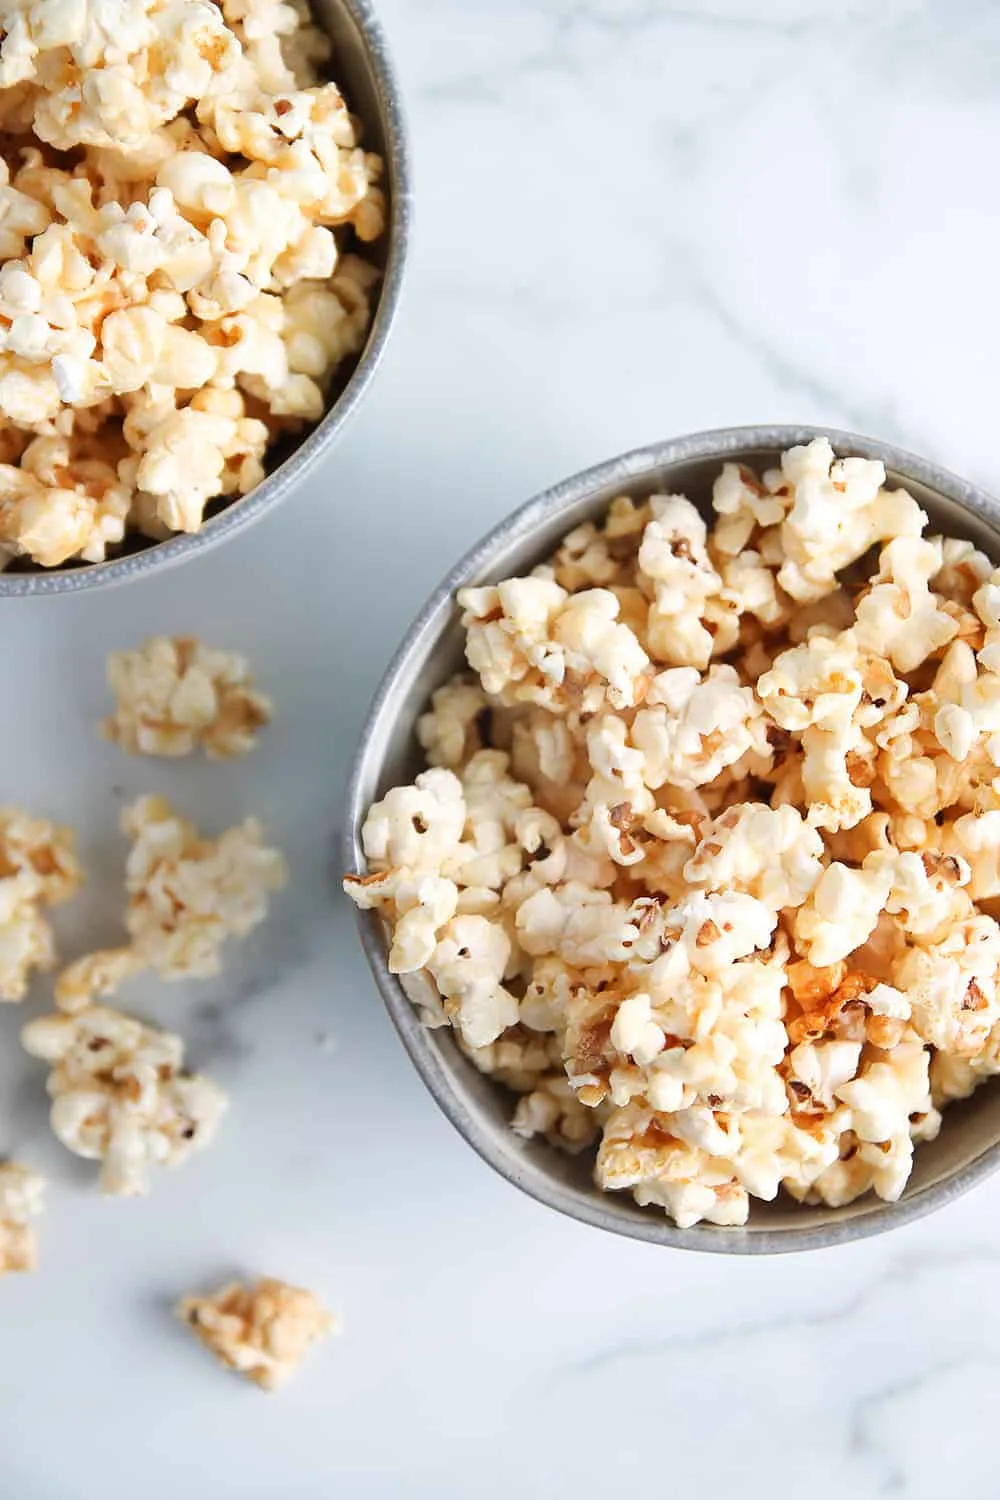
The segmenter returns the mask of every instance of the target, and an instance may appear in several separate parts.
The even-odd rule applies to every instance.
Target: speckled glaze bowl
[[[369,0],[309,0],[315,20],[330,34],[334,48],[333,70],[351,109],[363,121],[363,145],[381,156],[385,164],[384,184],[387,200],[387,229],[377,242],[365,247],[365,257],[382,265],[383,275],[377,291],[371,328],[364,349],[334,385],[326,414],[290,451],[279,457],[260,485],[246,495],[210,503],[202,529],[195,534],[179,534],[161,542],[131,537],[114,557],[98,564],[70,563],[54,570],[20,563],[0,574],[0,598],[79,591],[137,578],[187,560],[243,530],[285,498],[332,448],[368,390],[384,350],[398,305],[408,242],[411,203],[409,157],[399,92],[384,37]]]
[[[485,1162],[533,1198],[587,1224],[656,1244],[716,1253],[763,1254],[826,1247],[881,1232],[939,1208],[990,1175],[1000,1163],[1000,1079],[983,1086],[971,1099],[949,1106],[939,1139],[917,1148],[914,1172],[900,1201],[892,1205],[869,1195],[843,1208],[801,1206],[782,1196],[770,1205],[753,1200],[749,1224],[741,1230],[704,1225],[679,1230],[660,1210],[639,1208],[628,1195],[600,1192],[591,1179],[592,1153],[573,1158],[542,1141],[522,1141],[508,1128],[514,1097],[479,1073],[458,1050],[449,1029],[426,1030],[396,977],[387,972],[385,927],[375,913],[358,913],[362,943],[383,1000],[413,1062],[441,1109]],[[508,517],[450,571],[409,630],[377,693],[365,725],[349,788],[345,841],[347,868],[364,869],[360,832],[369,805],[393,785],[411,780],[422,764],[414,726],[432,694],[463,662],[462,636],[454,603],[455,590],[523,573],[552,553],[564,534],[583,521],[599,517],[615,495],[682,492],[707,512],[714,479],[727,459],[767,468],[789,447],[810,441],[821,429],[794,427],[748,427],[717,430],[671,440],[626,454],[556,485]],[[883,460],[891,483],[905,486],[928,512],[933,528],[969,538],[1000,559],[1000,503],[981,490],[922,459],[881,442],[846,432],[826,431],[838,453]]]

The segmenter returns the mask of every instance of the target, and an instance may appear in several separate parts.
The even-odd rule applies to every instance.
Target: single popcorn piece
[[[745,1224],[754,1198],[841,1207],[870,1192],[892,1203],[906,1190],[918,1146],[939,1134],[942,1108],[1000,1071],[1000,572],[965,539],[923,536],[927,518],[907,492],[889,488],[880,462],[838,455],[819,437],[761,475],[727,463],[712,490],[713,525],[684,495],[624,497],[574,529],[529,575],[459,592],[470,669],[437,689],[417,728],[430,767],[371,807],[361,832],[367,870],[344,878],[347,894],[386,926],[389,964],[428,1026],[452,1026],[460,1053],[511,1095],[511,1129],[537,1152],[592,1150],[596,1184],[666,1213],[680,1226]]]
[[[65,902],[74,894],[82,878],[75,854],[75,836],[71,830],[31,816],[13,807],[0,808],[0,1001],[18,1002],[25,997],[32,971],[51,969],[55,962],[54,938],[42,908]]]
[[[795,940],[810,963],[816,967],[824,967],[845,958],[869,938],[888,899],[892,880],[891,872],[876,855],[867,857],[860,869],[853,869],[836,861],[827,867],[818,881],[808,903],[797,911],[795,923]]]
[[[102,725],[105,736],[130,753],[172,756],[186,755],[200,747],[210,759],[229,759],[244,755],[256,745],[256,731],[271,720],[271,701],[253,688],[246,658],[205,646],[192,637],[159,637],[152,637],[138,650],[114,653],[108,660],[108,681],[117,701],[116,711]]]
[[[148,967],[167,980],[211,976],[221,969],[221,950],[228,937],[244,937],[266,917],[269,893],[285,885],[288,872],[281,854],[264,844],[262,827],[252,818],[213,839],[204,838],[191,822],[175,814],[163,797],[148,796],[140,799],[122,813],[122,828],[134,841],[126,862],[127,905],[124,922],[131,942],[120,949],[103,950],[83,956],[63,971],[57,984],[57,1000],[64,1009],[76,1010],[91,999],[112,994],[126,977]]]
[[[239,1282],[228,1283],[211,1294],[184,1296],[174,1310],[224,1366],[246,1376],[264,1390],[274,1390],[292,1375],[310,1347],[335,1331],[335,1321],[312,1292],[272,1278],[261,1278],[249,1287]]]
[[[37,1234],[31,1219],[42,1213],[45,1179],[39,1174],[23,1164],[13,1161],[0,1162],[0,1275],[11,1272],[31,1272],[37,1266]]]
[[[54,1135],[75,1155],[101,1161],[100,1188],[107,1195],[133,1196],[148,1193],[152,1166],[178,1166],[210,1142],[228,1102],[224,1093],[209,1080],[183,1071],[183,1043],[179,1037],[160,1031],[111,1008],[94,1005],[72,1015],[54,1014],[29,1022],[20,1033],[25,1051],[49,1064],[48,1092],[52,1100],[50,1120]]]

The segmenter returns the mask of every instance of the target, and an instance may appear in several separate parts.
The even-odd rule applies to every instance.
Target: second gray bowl
[[[26,562],[0,573],[0,598],[80,591],[132,579],[186,561],[243,530],[283,500],[330,451],[367,392],[384,351],[398,306],[409,237],[411,202],[409,155],[399,90],[383,33],[369,0],[309,0],[314,19],[328,34],[334,47],[332,70],[352,111],[363,121],[363,146],[383,157],[387,206],[387,227],[379,240],[363,248],[365,257],[376,262],[382,271],[366,343],[360,354],[336,375],[324,416],[283,454],[270,455],[271,466],[261,483],[246,495],[211,501],[202,527],[192,534],[179,533],[160,541],[129,535],[119,553],[97,564],[74,561],[50,570]]]
[[[423,767],[414,728],[433,691],[463,665],[463,637],[453,596],[458,588],[522,574],[552,554],[564,534],[585,520],[600,516],[614,496],[681,492],[708,513],[712,482],[724,461],[738,460],[755,467],[772,467],[783,450],[825,433],[839,455],[854,454],[884,461],[890,483],[907,488],[929,514],[932,529],[970,538],[996,560],[1000,555],[1000,504],[987,493],[922,459],[879,441],[842,431],[780,426],[720,429],[668,441],[624,455],[556,485],[507,518],[450,571],[409,631],[379,688],[365,725],[348,793],[345,853],[351,871],[364,869],[360,832],[369,805],[393,785],[409,781]],[[883,1231],[937,1209],[1000,1167],[1000,1079],[982,1087],[969,1100],[949,1106],[939,1139],[918,1147],[913,1174],[899,1203],[887,1203],[869,1195],[841,1208],[803,1206],[783,1197],[770,1204],[753,1201],[749,1223],[742,1230],[704,1225],[680,1230],[658,1210],[639,1208],[629,1197],[601,1192],[591,1180],[592,1156],[571,1157],[542,1141],[522,1141],[508,1128],[513,1096],[484,1076],[461,1054],[448,1030],[427,1030],[387,965],[385,929],[375,913],[359,913],[361,939],[380,993],[413,1062],[443,1112],[486,1162],[533,1198],[583,1222],[651,1243],[717,1253],[773,1253],[829,1246]]]

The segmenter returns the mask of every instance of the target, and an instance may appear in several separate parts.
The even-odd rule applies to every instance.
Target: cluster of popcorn
[[[894,1201],[908,1182],[915,1145],[939,1132],[942,1107],[1000,1069],[1000,570],[965,540],[924,535],[927,518],[909,493],[887,487],[882,463],[836,455],[820,437],[760,476],[729,462],[712,488],[713,526],[681,495],[615,500],[602,523],[580,525],[531,576],[459,592],[470,672],[440,687],[417,729],[430,768],[371,807],[362,832],[368,872],[344,879],[358,906],[381,912],[391,929],[389,965],[430,1024],[450,1024],[475,1065],[520,1095],[512,1127],[575,1151],[596,1143],[596,1182],[662,1208],[680,1225],[745,1223],[751,1197],[842,1205],[871,1190]]]
[[[337,366],[364,346],[378,271],[349,247],[378,238],[385,222],[379,160],[359,145],[359,128],[335,83],[321,80],[330,47],[302,0],[104,0],[54,5],[47,0],[19,0],[6,7],[0,50],[0,391],[0,562],[23,556],[46,568],[74,559],[97,562],[131,530],[153,538],[198,529],[210,501],[249,492],[260,480],[271,441],[320,419]]]
[[[134,1196],[148,1193],[152,1165],[176,1166],[209,1143],[228,1102],[224,1093],[207,1079],[183,1071],[183,1044],[180,1037],[163,1032],[110,1008],[94,1005],[71,1015],[58,1013],[31,1021],[21,1031],[25,1051],[49,1064],[48,1092],[52,1100],[50,1123],[57,1140],[77,1156],[101,1161],[100,1186],[104,1194]]]
[[[55,961],[53,934],[43,909],[69,900],[80,883],[81,873],[75,856],[75,840],[72,830],[29,815],[18,808],[0,808],[0,1001],[18,1002],[24,999],[32,971],[50,969]]]
[[[108,681],[116,700],[116,710],[103,724],[104,735],[130,753],[172,757],[185,756],[200,748],[210,760],[238,758],[254,748],[257,730],[270,722],[272,707],[269,699],[253,687],[249,664],[244,656],[205,645],[194,637],[152,637],[136,650],[113,653],[108,660]]]
[[[0,1162],[0,1274],[32,1271],[36,1267],[38,1250],[36,1232],[32,1220],[42,1212],[45,1187],[45,1180],[41,1175],[24,1165],[13,1161]]]
[[[250,1287],[234,1281],[205,1296],[186,1296],[177,1304],[176,1313],[224,1366],[245,1376],[264,1390],[274,1390],[292,1374],[310,1347],[334,1331],[335,1321],[312,1292],[273,1278],[262,1278]]]
[[[81,1011],[95,999],[113,994],[124,980],[145,969],[171,980],[212,976],[221,969],[221,951],[228,938],[245,936],[266,917],[269,893],[284,886],[288,874],[282,855],[264,843],[260,822],[251,818],[212,839],[203,837],[192,822],[176,814],[162,796],[144,796],[124,810],[122,829],[133,841],[126,861],[125,882],[129,897],[124,920],[130,941],[126,946],[87,953],[62,970],[56,984],[56,1001],[65,1012]]]

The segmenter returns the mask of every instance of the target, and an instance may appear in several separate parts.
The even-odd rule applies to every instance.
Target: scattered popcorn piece
[[[45,1180],[41,1175],[24,1165],[14,1161],[0,1162],[0,1275],[11,1272],[31,1272],[37,1267],[37,1234],[31,1220],[42,1212]]]
[[[277,1388],[293,1373],[310,1347],[335,1331],[335,1321],[312,1292],[272,1278],[261,1278],[250,1287],[238,1282],[229,1283],[208,1296],[187,1295],[177,1303],[176,1313],[225,1367],[245,1376],[267,1391]]]
[[[228,1102],[224,1093],[209,1080],[183,1071],[183,1043],[179,1037],[160,1031],[122,1013],[103,1006],[90,1006],[71,1016],[57,1013],[28,1022],[20,1034],[26,1051],[50,1064],[48,1092],[52,1100],[50,1119],[54,1135],[75,1155],[101,1161],[100,1186],[105,1195],[142,1195],[149,1191],[151,1166],[177,1166],[210,1142]]]
[[[166,979],[210,976],[220,971],[222,948],[228,937],[244,937],[266,917],[269,893],[282,887],[288,878],[283,856],[264,844],[262,827],[252,818],[213,839],[202,837],[191,822],[175,814],[163,797],[147,796],[140,799],[122,813],[122,828],[134,841],[127,858],[125,883],[129,898],[124,919],[131,943],[122,949],[102,950],[82,957],[66,968],[57,980],[57,1001],[64,1010],[76,1011],[96,997],[111,995],[125,978],[147,967]]]
[[[0,809],[0,1001],[18,1002],[24,998],[33,969],[49,970],[56,960],[52,931],[41,909],[70,899],[82,879],[75,855],[75,838],[71,830],[9,807]]]
[[[479,1070],[519,1095],[510,1125],[518,1135],[576,1152],[596,1142],[596,1183],[667,1212],[680,1226],[744,1224],[753,1198],[842,1206],[870,1191],[892,1202],[905,1190],[917,1145],[938,1135],[942,1108],[1000,1070],[1000,572],[966,540],[923,536],[926,517],[906,491],[888,489],[881,463],[836,455],[819,437],[761,476],[727,463],[712,490],[713,525],[682,495],[615,499],[604,518],[582,523],[528,576],[459,592],[470,668],[437,690],[417,732],[431,767],[372,806],[362,832],[368,872],[345,877],[345,889],[360,908],[379,911],[390,933],[388,963],[429,1025],[452,1024],[461,1050]]]
[[[245,657],[204,646],[193,637],[152,637],[138,650],[115,653],[108,660],[108,681],[117,701],[116,711],[103,724],[104,735],[130,753],[173,756],[187,755],[200,746],[211,760],[240,757],[255,747],[256,731],[271,720],[271,701],[253,688]]]

